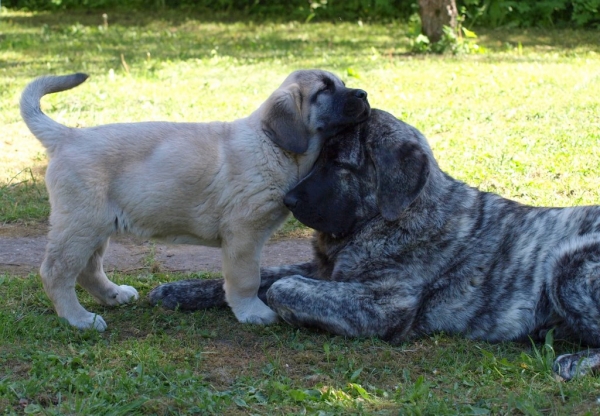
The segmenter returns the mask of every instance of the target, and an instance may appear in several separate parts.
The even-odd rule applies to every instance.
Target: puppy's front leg
[[[243,323],[262,324],[268,324],[275,323],[278,319],[277,314],[266,305],[258,296],[258,292],[260,285],[260,253],[263,245],[256,242],[250,242],[243,245],[238,244],[223,245],[223,270],[225,297],[228,304],[239,321]]]

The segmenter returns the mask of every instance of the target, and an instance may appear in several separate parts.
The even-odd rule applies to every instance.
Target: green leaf
[[[233,398],[234,403],[239,407],[248,408],[248,406],[246,402],[241,398],[236,396],[236,397]]]
[[[361,75],[355,70],[354,69],[349,67],[346,71],[348,76],[353,78],[360,79],[361,79]]]
[[[464,27],[462,27],[463,34],[464,34],[466,38],[477,38],[477,36],[475,32],[469,30]]]
[[[291,398],[295,401],[302,402],[306,400],[309,396],[306,392],[302,390],[294,389],[295,390],[290,390],[288,393]]]
[[[361,385],[354,383],[349,383],[349,387],[353,390],[357,392],[362,398],[366,400],[370,400],[370,398],[369,394]]]
[[[351,383],[356,381],[363,370],[362,366],[361,368],[360,368],[353,372],[350,378]]]

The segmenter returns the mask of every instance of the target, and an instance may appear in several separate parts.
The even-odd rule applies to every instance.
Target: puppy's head
[[[346,88],[342,80],[331,73],[319,70],[302,70],[291,73],[282,84],[268,99],[263,105],[262,112],[262,129],[272,141],[287,151],[300,154],[306,152],[312,138],[325,139],[334,135],[346,127],[363,121],[370,115],[370,108],[365,90]]]
[[[310,173],[284,197],[284,202],[298,220],[315,230],[338,237],[350,234],[367,221],[379,215],[387,221],[395,221],[420,195],[429,177],[432,154],[423,136],[415,129],[400,121],[390,114],[374,109],[367,122],[348,128],[326,142],[320,156]]]

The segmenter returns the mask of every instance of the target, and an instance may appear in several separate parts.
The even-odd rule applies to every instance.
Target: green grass
[[[44,150],[23,125],[18,112],[19,93],[31,78],[48,73],[89,72],[93,77],[77,89],[44,98],[43,107],[53,118],[72,126],[88,126],[111,122],[145,120],[197,121],[230,120],[250,114],[291,71],[298,68],[319,67],[338,73],[349,85],[367,90],[373,107],[386,109],[425,132],[444,171],[473,185],[534,205],[598,204],[600,194],[600,31],[476,30],[486,54],[463,56],[410,56],[409,27],[400,23],[359,25],[355,22],[318,23],[218,22],[200,16],[175,14],[108,13],[108,28],[99,13],[29,14],[3,11],[0,15],[0,223],[44,220],[48,213],[47,196],[43,187]],[[238,324],[228,310],[186,314],[149,307],[144,301],[114,309],[99,307],[84,293],[79,293],[85,307],[105,316],[110,328],[105,334],[75,331],[56,318],[36,276],[0,275],[0,409],[7,413],[90,414],[474,414],[574,415],[599,413],[600,378],[588,377],[569,383],[557,383],[546,365],[554,350],[510,343],[493,345],[440,335],[394,347],[377,340],[354,340],[277,325],[261,327]],[[181,275],[150,274],[113,276],[116,281],[136,286],[143,298],[158,282],[180,279]],[[556,353],[578,350],[578,345],[555,344]],[[293,233],[297,223],[286,224]]]
[[[0,183],[0,217],[6,222],[11,222],[33,220],[38,220],[41,218],[46,218],[49,214],[49,205],[47,192],[44,183],[39,174],[36,174],[32,168],[25,168],[14,176],[4,183]]]
[[[375,339],[355,340],[292,328],[283,324],[265,327],[238,324],[229,310],[212,310],[188,314],[154,308],[142,301],[132,306],[105,309],[93,303],[87,294],[79,293],[84,306],[101,313],[111,326],[105,334],[77,331],[56,318],[36,276],[21,278],[0,275],[0,294],[4,300],[0,309],[0,368],[0,407],[14,413],[75,414],[300,414],[305,411],[309,414],[432,414],[524,414],[528,415],[597,414],[600,381],[592,376],[568,383],[557,383],[549,369],[543,348],[509,343],[495,345],[439,335],[394,347]],[[139,276],[112,276],[116,282],[136,285],[143,297],[157,283],[182,278],[177,275],[148,274]],[[560,349],[573,349],[573,345],[556,345]]]

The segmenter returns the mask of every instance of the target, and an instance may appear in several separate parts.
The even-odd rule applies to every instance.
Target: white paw
[[[85,311],[85,315],[77,318],[66,318],[69,323],[73,326],[77,328],[82,330],[89,329],[95,329],[99,332],[103,332],[107,329],[107,325],[105,321],[100,315]]]
[[[126,285],[120,285],[119,288],[119,293],[120,292],[117,298],[117,301],[121,304],[128,303],[136,300],[140,297],[139,296],[138,292],[134,287]]]
[[[279,316],[262,301],[257,297],[252,298],[237,299],[234,304],[230,304],[232,310],[239,322],[244,323],[256,324],[263,325],[272,324],[278,321]]]
[[[116,284],[112,291],[104,297],[101,302],[102,303],[109,306],[114,306],[129,303],[138,299],[139,295],[136,289],[128,285],[124,285],[116,286]]]

